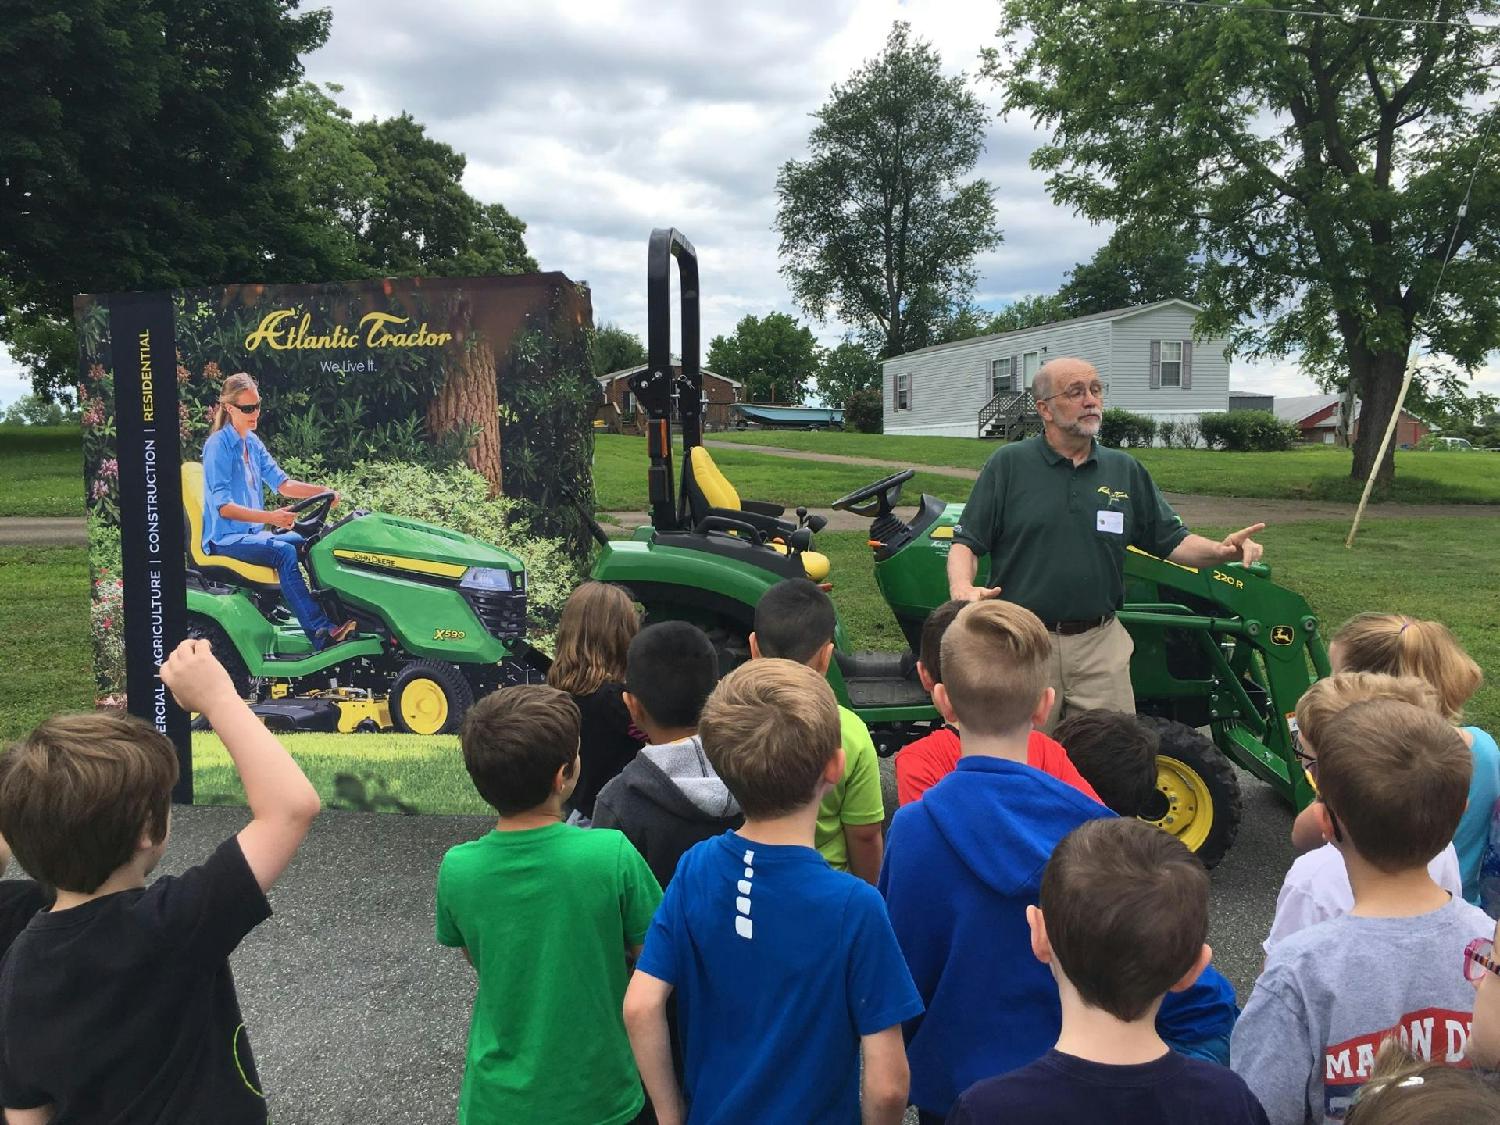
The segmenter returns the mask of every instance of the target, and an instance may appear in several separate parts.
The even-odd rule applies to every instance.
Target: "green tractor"
[[[326,492],[290,505],[300,515],[293,527],[306,540],[300,554],[314,596],[333,620],[356,619],[357,631],[344,641],[317,652],[282,601],[275,570],[202,550],[203,475],[201,463],[187,462],[182,467],[188,579],[188,635],[210,639],[240,693],[271,729],[335,732],[396,731],[427,735],[454,732],[475,698],[499,686],[536,679],[546,660],[523,640],[527,624],[525,567],[514,555],[472,537],[435,526],[359,509],[329,523],[334,494]]]
[[[1158,824],[1191,847],[1208,867],[1218,863],[1235,841],[1241,814],[1239,781],[1231,762],[1259,777],[1299,809],[1313,794],[1295,755],[1288,722],[1298,698],[1315,679],[1328,673],[1327,652],[1306,600],[1273,582],[1265,565],[1192,568],[1133,551],[1126,559],[1127,601],[1120,615],[1136,643],[1131,672],[1139,713],[1160,731]],[[697,259],[692,245],[676,230],[656,230],[648,249],[648,359],[629,384],[648,416],[650,522],[627,541],[611,541],[595,526],[601,548],[592,577],[626,586],[651,620],[682,619],[701,625],[715,642],[723,671],[746,659],[755,603],[767,588],[789,576],[827,581],[830,561],[813,547],[825,520],[806,511],[741,500],[703,445]],[[907,519],[896,513],[908,469],[836,500],[834,507],[869,519],[876,583],[910,647],[903,653],[853,652],[840,625],[828,677],[839,701],[865,719],[882,754],[890,754],[940,721],[916,675],[913,657],[927,613],[947,599],[946,558],[963,507],[925,494]],[[670,359],[670,271],[675,257],[680,275],[681,367],[675,372]],[[679,482],[673,482],[672,428],[680,425],[683,452]]]

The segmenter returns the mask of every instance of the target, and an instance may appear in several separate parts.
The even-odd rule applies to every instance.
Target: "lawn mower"
[[[209,639],[239,691],[271,729],[340,732],[396,731],[425,735],[454,732],[475,698],[503,684],[531,681],[546,662],[526,642],[526,569],[514,555],[470,536],[423,523],[359,509],[328,523],[335,494],[327,491],[289,506],[299,515],[292,528],[304,538],[298,553],[314,596],[332,621],[355,619],[358,628],[346,640],[317,652],[282,600],[275,570],[202,550],[203,473],[200,462],[181,466],[187,545],[188,635]]]
[[[1135,641],[1131,672],[1139,714],[1160,733],[1158,823],[1195,851],[1207,867],[1216,864],[1234,843],[1241,815],[1239,780],[1231,762],[1260,778],[1299,809],[1313,794],[1293,750],[1288,723],[1300,694],[1329,667],[1317,620],[1302,597],[1272,582],[1265,565],[1191,568],[1131,550],[1126,557],[1126,603],[1119,615]],[[630,376],[630,387],[646,412],[650,522],[627,541],[611,541],[595,527],[601,546],[592,577],[626,587],[652,620],[690,620],[709,632],[724,672],[746,659],[755,603],[767,588],[789,576],[827,582],[830,560],[813,547],[824,520],[800,508],[790,515],[781,506],[742,500],[702,444],[698,265],[692,245],[676,230],[656,230],[648,247],[648,366]],[[890,754],[940,721],[914,670],[921,628],[929,612],[947,599],[946,558],[963,507],[923,494],[912,516],[897,515],[902,487],[915,473],[907,469],[838,499],[833,506],[868,518],[876,583],[910,647],[902,653],[851,652],[841,623],[828,676],[837,698],[868,723],[881,753]],[[675,373],[670,360],[670,271],[674,257],[680,274],[681,366]],[[672,433],[674,420],[682,432],[680,486],[674,487]]]

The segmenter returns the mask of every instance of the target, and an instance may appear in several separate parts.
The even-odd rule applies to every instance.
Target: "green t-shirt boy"
[[[854,712],[840,706],[841,739],[846,758],[845,773],[836,786],[826,795],[819,808],[815,834],[815,846],[833,868],[844,871],[850,870],[848,850],[844,826],[877,824],[883,822],[885,813],[877,753],[867,726]]]
[[[495,832],[447,851],[437,881],[436,934],[440,944],[464,948],[478,975],[458,1116],[460,1125],[487,1125],[492,1122],[562,1123],[591,1122],[609,1125],[631,1121],[642,1109],[644,1096],[623,1023],[622,1007],[628,976],[626,951],[641,946],[663,892],[643,859],[620,831],[585,829],[559,823],[520,831]]]

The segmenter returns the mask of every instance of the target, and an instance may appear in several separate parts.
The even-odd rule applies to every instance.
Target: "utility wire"
[[[1266,13],[1342,21],[1358,21],[1415,26],[1435,26],[1454,27],[1480,31],[1500,30],[1500,24],[1426,18],[1388,16],[1360,13],[1347,13],[1323,10],[1270,7],[1226,0],[1139,0],[1139,2],[1171,7],[1240,11],[1252,14]]]

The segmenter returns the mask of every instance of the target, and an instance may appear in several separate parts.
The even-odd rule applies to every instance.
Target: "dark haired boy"
[[[694,625],[676,620],[648,626],[632,638],[627,655],[625,704],[636,727],[647,735],[648,744],[601,790],[595,804],[593,827],[618,828],[632,841],[664,888],[669,882],[683,853],[700,841],[736,827],[744,820],[738,806],[705,754],[697,729],[702,708],[718,679],[716,651],[706,635]]]
[[[1121,816],[1138,817],[1148,812],[1156,793],[1159,737],[1155,730],[1132,713],[1098,709],[1089,709],[1071,714],[1056,726],[1054,736],[1066,747],[1069,759],[1092,787],[1102,803]]]
[[[885,817],[878,758],[868,729],[855,713],[838,705],[845,772],[824,799],[818,815],[815,846],[834,869],[851,872],[873,885],[878,880],[883,854],[882,828]],[[825,678],[833,655],[836,618],[833,603],[821,588],[807,579],[787,579],[769,588],[757,603],[749,642],[752,658],[784,658],[806,665]]]
[[[1040,1059],[1010,1073],[974,1084],[959,1098],[946,1120],[952,1125],[1006,1122],[1012,1125],[1092,1125],[1095,1121],[1148,1125],[1167,1121],[1212,1122],[1216,1125],[1266,1125],[1266,1114],[1242,1080],[1226,1067],[1173,1053],[1157,1032],[1156,1017],[1165,995],[1187,989],[1208,964],[1212,952],[1207,945],[1209,880],[1201,865],[1177,839],[1140,821],[1117,818],[1087,822],[1064,837],[1048,862],[1040,886],[1040,905],[1026,908],[1032,952],[1056,980],[1062,1007],[1061,1032],[1054,1047]]]
[[[736,669],[719,684],[705,707],[700,726],[704,745],[720,775],[745,811],[744,827],[697,845],[683,857],[655,919],[625,1001],[625,1022],[659,1122],[855,1122],[894,1125],[902,1120],[909,1080],[899,1024],[921,1008],[877,892],[854,876],[832,870],[813,846],[819,803],[843,771],[839,719],[827,680],[808,667],[781,659],[761,659]],[[685,1106],[668,1045],[666,1003],[676,993],[684,1051]]]
[[[141,720],[109,712],[53,716],[0,758],[0,831],[28,871],[56,890],[55,902],[17,937],[0,970],[0,1099],[9,1125],[67,1121],[265,1122],[267,1110],[228,964],[229,953],[271,912],[264,894],[284,872],[320,808],[317,793],[285,750],[241,700],[206,640],[186,640],[160,665],[160,678],[183,709],[201,712],[221,738],[243,783],[252,821],[200,865],[145,885],[165,851],[170,827],[170,800],[178,769],[176,750],[169,740]]]
[[[961,755],[959,733],[952,725],[944,724],[933,732],[904,746],[895,757],[898,804],[905,805],[920,799],[924,792],[954,770]],[[920,656],[917,666],[920,681],[930,696],[941,679],[941,640],[957,614],[968,602],[954,598],[934,609],[924,623],[920,641]],[[1087,796],[1097,799],[1097,794],[1071,760],[1060,741],[1033,729],[1028,736],[1027,764],[1071,785]]]
[[[1479,909],[1443,890],[1431,877],[1427,864],[1450,843],[1467,803],[1473,756],[1455,728],[1438,713],[1395,699],[1375,699],[1348,705],[1318,740],[1316,777],[1319,799],[1313,805],[1322,830],[1342,855],[1355,899],[1351,912],[1298,931],[1273,945],[1232,1038],[1233,1065],[1265,1107],[1272,1124],[1341,1120],[1372,1070],[1381,1041],[1394,1036],[1419,1059],[1463,1066],[1475,991],[1464,977],[1472,942],[1493,937],[1495,923]]]
[[[444,855],[437,878],[436,940],[462,950],[478,975],[458,1117],[461,1122],[584,1121],[613,1125],[634,1120],[645,1102],[620,1014],[628,973],[625,955],[637,953],[662,894],[645,862],[620,832],[563,824],[563,805],[578,780],[579,711],[569,694],[542,684],[505,688],[476,702],[465,718],[460,737],[464,761],[478,793],[500,814],[494,830],[478,840],[456,846]]]

